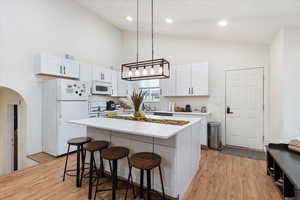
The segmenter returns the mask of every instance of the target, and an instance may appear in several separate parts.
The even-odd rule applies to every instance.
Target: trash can
[[[219,122],[209,122],[208,125],[208,143],[208,147],[212,149],[218,150],[222,150],[221,132],[220,127],[221,129],[221,123]]]

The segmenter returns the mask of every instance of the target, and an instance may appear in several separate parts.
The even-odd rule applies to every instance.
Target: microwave
[[[112,93],[112,84],[107,82],[97,81],[93,81],[92,86],[92,94],[97,95],[111,95]]]

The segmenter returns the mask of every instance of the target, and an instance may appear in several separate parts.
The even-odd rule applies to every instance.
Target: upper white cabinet
[[[85,63],[80,63],[80,80],[83,81],[87,82],[88,83],[88,87],[90,92],[89,91],[89,95],[91,95],[92,79],[92,69],[93,65]]]
[[[121,79],[121,72],[118,70],[112,70],[112,96],[114,96],[123,97],[128,95],[128,81],[125,81]]]
[[[170,78],[168,79],[161,79],[159,82],[161,90],[161,95],[164,96],[176,96],[176,88],[175,86],[176,84],[175,79],[176,81],[175,74],[176,76],[175,71],[176,71],[175,68],[176,68],[175,66],[170,68]]]
[[[93,80],[97,81],[101,81],[111,83],[112,81],[112,70],[108,68],[102,67],[95,65],[93,67]]]
[[[191,94],[191,65],[183,65],[181,66],[177,66],[176,69],[176,96],[190,96]]]
[[[208,63],[201,63],[197,64],[185,65],[176,67],[176,96],[207,96],[209,95],[208,86]]]
[[[38,55],[36,60],[37,64],[37,74],[42,75],[47,75],[61,77],[77,79],[79,79],[80,67],[79,62],[77,61],[66,59],[62,57],[52,55],[43,53],[42,53]]]
[[[198,64],[192,64],[191,67],[191,92],[193,96],[205,96],[209,95],[208,88],[208,63],[200,63]]]

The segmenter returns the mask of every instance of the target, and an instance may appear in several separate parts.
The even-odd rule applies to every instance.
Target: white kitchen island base
[[[190,123],[183,126],[175,126],[179,128],[171,137],[167,138],[160,138],[155,132],[155,137],[132,134],[127,128],[128,134],[121,130],[120,132],[116,131],[119,122],[127,121],[127,123],[134,123],[131,121],[112,119],[108,120],[115,120],[115,125],[114,130],[109,130],[100,124],[106,123],[99,118],[99,126],[93,125],[90,123],[79,122],[80,120],[72,122],[79,124],[85,124],[87,127],[87,135],[97,140],[105,140],[111,142],[111,146],[123,146],[130,149],[130,154],[141,152],[152,152],[156,153],[162,157],[162,171],[166,195],[175,198],[181,198],[183,193],[186,191],[198,169],[201,156],[201,144],[199,130],[201,130],[201,118],[195,119],[188,119]],[[118,176],[126,178],[128,177],[128,164],[127,159],[119,160],[118,167]],[[161,184],[158,169],[154,169],[152,173],[152,189],[161,192]],[[139,183],[141,171],[133,168],[133,179],[135,183]],[[174,129],[174,125],[167,125],[159,124],[161,131],[169,131],[168,128]],[[135,123],[139,123],[138,126],[144,125],[146,129],[153,125],[153,123],[139,122],[134,122]],[[105,169],[110,170],[107,161],[105,164]],[[175,117],[168,117],[168,119],[172,119]],[[159,130],[154,128],[154,132]],[[99,155],[95,157],[99,160]],[[179,119],[183,120],[183,118],[175,118]],[[120,128],[123,126],[119,124]],[[163,132],[162,135],[166,135]]]

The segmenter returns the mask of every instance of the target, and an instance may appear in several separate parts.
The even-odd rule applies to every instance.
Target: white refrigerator
[[[68,123],[68,121],[88,118],[88,90],[87,83],[73,80],[59,79],[47,80],[49,81],[44,82],[43,87],[43,102],[42,119],[43,151],[50,154],[54,156],[61,156],[67,152],[67,140],[77,137],[87,137],[86,128],[78,125]],[[76,150],[75,147],[71,147],[71,151]]]

